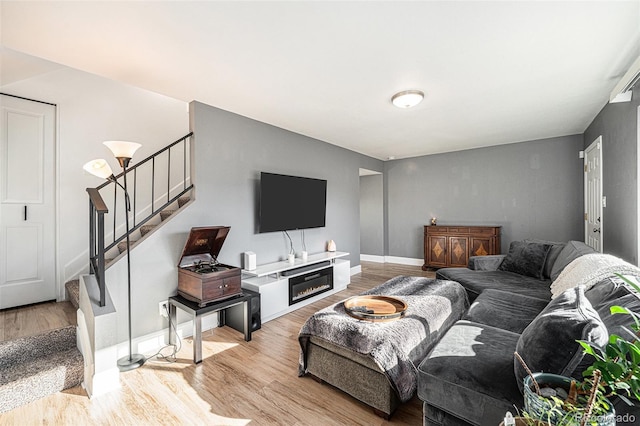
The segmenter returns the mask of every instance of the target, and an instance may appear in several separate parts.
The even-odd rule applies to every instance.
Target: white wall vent
[[[611,93],[610,98],[610,103],[631,101],[632,89],[640,80],[640,57],[638,57],[626,73],[617,84]]]

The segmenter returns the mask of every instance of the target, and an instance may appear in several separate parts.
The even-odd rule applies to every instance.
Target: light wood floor
[[[25,307],[0,310],[0,342],[15,339],[21,337],[34,335],[45,331],[52,330],[71,325],[75,325],[77,320],[76,311],[69,301],[60,303],[50,302],[36,304]]]
[[[217,328],[205,333],[203,341],[203,362],[197,366],[192,363],[191,338],[184,341],[176,363],[154,360],[148,361],[142,368],[121,374],[121,389],[89,400],[82,388],[75,388],[43,399],[0,415],[0,425],[50,424],[59,425],[175,425],[182,424],[217,425],[422,425],[422,405],[417,397],[400,407],[389,422],[375,415],[369,407],[331,386],[318,383],[309,377],[297,377],[299,348],[297,335],[304,321],[317,310],[379,284],[397,275],[433,276],[434,272],[422,272],[420,267],[362,262],[362,274],[354,275],[348,289],[267,323],[254,333],[252,342],[244,342],[242,334],[228,327]],[[38,321],[48,327],[51,321],[33,319],[41,315],[31,311],[27,319],[13,321],[17,328],[28,329],[27,322]],[[4,337],[17,334],[6,323],[0,330]],[[67,307],[62,306],[57,318],[69,317]],[[43,316],[51,316],[48,305]],[[17,319],[21,314],[9,313]]]

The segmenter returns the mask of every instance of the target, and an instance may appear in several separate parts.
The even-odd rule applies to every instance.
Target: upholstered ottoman
[[[417,277],[398,276],[362,294],[395,296],[407,303],[408,307],[403,318],[387,322],[372,322],[355,319],[345,312],[344,303],[340,302],[317,312],[306,321],[299,334],[301,349],[299,371],[299,376],[310,375],[336,387],[369,405],[382,417],[388,418],[400,403],[409,401],[417,390],[417,367],[435,344],[455,322],[461,318],[469,305],[467,295],[463,287],[456,282]]]

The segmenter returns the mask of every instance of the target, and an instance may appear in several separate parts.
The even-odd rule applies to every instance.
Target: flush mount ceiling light
[[[422,101],[424,97],[424,93],[419,90],[406,90],[395,94],[391,99],[392,103],[397,107],[402,108],[407,108],[414,107]]]

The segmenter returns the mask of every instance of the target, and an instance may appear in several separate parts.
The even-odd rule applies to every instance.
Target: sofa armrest
[[[501,254],[499,255],[473,256],[470,257],[468,263],[468,268],[472,270],[481,271],[496,271],[506,256]]]

